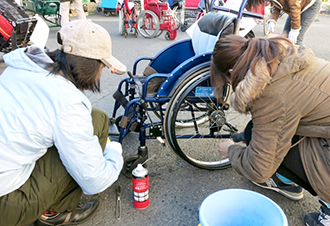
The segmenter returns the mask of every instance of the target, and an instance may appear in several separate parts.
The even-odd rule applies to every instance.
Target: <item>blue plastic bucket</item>
[[[226,189],[214,193],[208,196],[202,203],[199,210],[199,220],[201,226],[288,226],[287,218],[283,211],[274,201],[263,195],[249,190],[241,189]]]

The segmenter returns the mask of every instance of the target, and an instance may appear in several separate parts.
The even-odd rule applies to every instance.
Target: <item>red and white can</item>
[[[133,181],[133,194],[134,198],[133,202],[135,207],[139,209],[143,209],[149,206],[149,181],[148,170],[141,165],[143,164],[138,164],[136,168],[132,171]]]

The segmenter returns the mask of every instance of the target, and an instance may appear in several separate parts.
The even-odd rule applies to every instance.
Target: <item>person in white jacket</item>
[[[35,46],[17,49],[3,56],[5,62],[8,66],[0,77],[0,222],[0,226],[29,225],[35,222],[39,225],[57,225],[76,224],[88,219],[98,206],[97,199],[84,203],[80,202],[82,194],[91,195],[102,192],[110,186],[117,180],[123,165],[122,148],[120,143],[108,141],[109,118],[106,113],[99,109],[92,107],[90,102],[82,91],[89,90],[96,92],[100,90],[99,85],[103,67],[108,67],[117,74],[123,74],[127,68],[112,55],[112,46],[110,34],[102,27],[88,20],[75,20],[64,26],[57,34],[58,49],[47,54],[41,49]]]

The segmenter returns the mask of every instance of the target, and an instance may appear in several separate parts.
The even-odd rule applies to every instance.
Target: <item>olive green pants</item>
[[[29,179],[18,189],[4,196],[0,197],[0,226],[28,226],[35,221],[47,210],[58,212],[69,211],[69,212],[74,210],[80,200],[82,194],[82,190],[67,172],[60,159],[56,148],[54,146],[49,148],[46,154],[36,162],[36,165]],[[94,134],[98,136],[101,145],[104,151],[108,135],[109,126],[109,119],[106,113],[96,108],[93,108],[92,115],[94,130]]]

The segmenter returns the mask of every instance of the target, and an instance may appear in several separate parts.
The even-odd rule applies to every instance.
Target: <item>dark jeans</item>
[[[299,149],[298,145],[296,145],[291,148],[281,164],[277,170],[278,173],[294,182],[308,191],[313,195],[315,196],[317,195],[313,188],[311,186],[308,180],[303,167],[300,154],[299,153]],[[251,140],[252,130],[253,125],[251,120],[247,125],[244,132],[244,136],[246,141],[247,146]],[[299,141],[300,138],[298,136],[294,136],[292,140],[292,144],[294,144]]]
[[[4,196],[0,197],[0,226],[27,226],[31,224],[35,221],[47,210],[58,212],[68,211],[70,212],[74,210],[80,200],[82,193],[81,189],[68,173],[60,160],[57,149],[54,146],[49,148],[46,154],[36,162],[36,165],[29,179],[18,189]],[[92,115],[94,130],[94,134],[98,136],[101,145],[104,151],[108,133],[109,119],[106,113],[96,108],[93,108]]]

